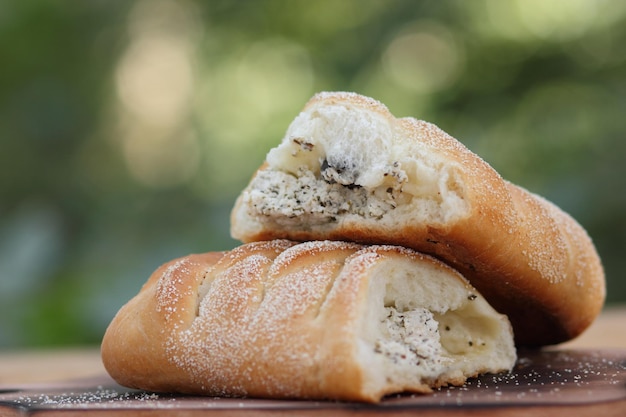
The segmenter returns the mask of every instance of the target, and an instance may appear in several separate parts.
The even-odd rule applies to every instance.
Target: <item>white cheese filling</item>
[[[404,312],[400,312],[394,307],[384,307],[388,315],[380,325],[380,329],[382,337],[376,340],[374,349],[376,353],[380,354],[395,365],[404,366],[413,366],[424,369],[427,373],[436,373],[443,363],[451,361],[451,359],[445,357],[445,353],[441,345],[438,324],[432,312],[423,308]]]

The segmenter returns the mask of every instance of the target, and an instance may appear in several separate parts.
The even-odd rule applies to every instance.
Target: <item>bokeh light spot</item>
[[[424,94],[434,93],[450,86],[456,81],[464,63],[463,53],[450,31],[439,25],[428,22],[424,22],[408,32],[401,33],[390,43],[382,57],[384,70],[396,83],[417,93]]]

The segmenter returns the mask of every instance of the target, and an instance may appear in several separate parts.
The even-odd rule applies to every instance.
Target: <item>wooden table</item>
[[[279,415],[317,415],[329,413],[333,415],[363,415],[381,414],[392,416],[412,414],[446,416],[461,415],[500,416],[539,416],[543,414],[553,416],[626,416],[626,307],[607,308],[587,332],[575,340],[542,352],[520,352],[520,361],[514,378],[503,376],[485,376],[462,387],[443,389],[430,396],[399,396],[387,399],[379,406],[325,402],[255,400],[170,396],[130,390],[117,385],[106,375],[97,348],[72,348],[42,351],[0,352],[0,417],[29,415],[58,416],[73,415],[122,416],[143,414],[156,415],[239,415],[256,416]]]

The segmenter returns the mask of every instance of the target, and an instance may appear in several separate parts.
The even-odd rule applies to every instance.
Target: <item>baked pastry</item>
[[[482,373],[511,370],[516,358],[511,327],[505,316],[497,313],[473,287],[456,271],[435,259],[404,248],[388,246],[363,246],[352,243],[321,241],[298,244],[284,240],[245,244],[231,251],[187,256],[165,264],[155,271],[139,293],[122,308],[108,327],[102,343],[102,360],[109,374],[122,385],[159,392],[176,392],[207,395],[346,400],[377,402],[386,394],[408,391],[422,393],[446,384],[462,384],[466,378]]]
[[[395,118],[384,105],[372,99],[352,93],[320,93],[311,99],[289,127],[281,143],[268,153],[266,160],[240,195],[231,214],[231,233],[234,238],[247,242],[282,238],[301,241],[330,239],[372,244],[399,245],[436,256],[463,274],[498,311],[507,315],[513,326],[518,345],[538,346],[559,343],[575,337],[588,327],[600,312],[605,298],[604,272],[594,245],[584,229],[571,217],[546,200],[504,180],[492,167],[456,140],[432,124],[412,118]]]

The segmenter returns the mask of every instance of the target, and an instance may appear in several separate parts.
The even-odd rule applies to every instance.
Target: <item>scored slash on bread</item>
[[[462,273],[498,311],[507,315],[513,326],[518,345],[538,346],[559,343],[575,337],[587,328],[600,312],[605,298],[604,272],[594,245],[585,231],[574,219],[546,200],[504,180],[492,167],[456,140],[432,124],[412,118],[395,118],[382,103],[354,93],[320,93],[311,99],[289,127],[281,143],[269,152],[266,160],[240,195],[231,214],[231,235],[244,242],[277,239],[290,239],[300,241],[332,239],[370,244],[399,245],[436,256]]]
[[[436,259],[404,248],[389,246],[366,246],[342,242],[320,241],[297,244],[284,240],[245,244],[231,251],[189,256],[172,261],[157,269],[138,294],[119,311],[107,330],[102,343],[102,361],[112,377],[125,386],[163,392],[177,392],[208,395],[350,400],[378,402],[384,395],[403,391],[425,393],[436,387],[449,384],[460,385],[468,378],[482,373],[506,371],[512,368],[516,355],[510,324],[505,316],[497,313],[477,291],[456,271]]]

